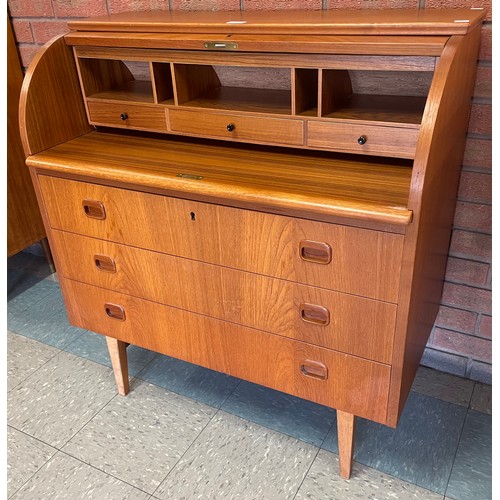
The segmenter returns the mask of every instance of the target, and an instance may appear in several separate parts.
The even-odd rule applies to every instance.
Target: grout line
[[[198,440],[201,435],[214,419],[218,415],[221,410],[217,409],[210,419],[208,420],[206,424],[201,430],[197,436],[193,439],[191,443],[184,452],[175,463],[159,483],[159,484],[155,489],[151,495],[153,497],[154,495],[160,487],[176,468],[183,458]]]

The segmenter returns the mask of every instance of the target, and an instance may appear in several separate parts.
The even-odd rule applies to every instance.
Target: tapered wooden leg
[[[340,476],[345,479],[349,479],[351,474],[352,468],[354,445],[355,427],[356,419],[355,415],[337,410],[338,447],[339,449]]]
[[[119,395],[125,396],[129,391],[128,363],[126,349],[128,344],[110,337],[106,337],[107,345],[118,391]]]

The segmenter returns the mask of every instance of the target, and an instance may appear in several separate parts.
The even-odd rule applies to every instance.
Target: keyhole
[[[196,220],[196,216],[194,212],[191,212],[190,215],[192,221],[195,221]]]

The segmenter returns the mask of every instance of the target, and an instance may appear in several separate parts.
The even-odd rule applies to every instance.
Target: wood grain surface
[[[7,84],[7,215],[7,255],[11,256],[42,239],[46,236],[28,169],[25,164],[25,157],[19,131],[19,98],[23,79],[23,75],[10,20],[7,17],[7,61],[8,65]]]
[[[259,384],[383,423],[385,419],[390,372],[389,366],[306,344],[275,335],[207,317],[95,287],[67,280],[69,295],[69,316],[72,324],[136,345]],[[327,368],[328,376],[326,380],[319,380],[304,375],[300,368],[307,360],[320,362]],[[106,303],[121,305],[126,313],[126,319],[122,321],[111,318],[105,312]]]
[[[93,46],[135,48],[149,48],[187,50],[208,50],[204,43],[223,43],[227,42],[236,43],[238,51],[249,52],[270,52],[299,53],[305,50],[319,54],[369,54],[413,55],[439,56],[448,40],[446,36],[407,37],[403,36],[346,36],[340,35],[334,36],[328,35],[304,36],[292,34],[284,35],[246,35],[242,34],[229,36],[209,34],[197,34],[185,33],[177,34],[161,33],[71,32],[65,36],[66,43],[75,46]]]
[[[409,224],[411,213],[406,207],[412,169],[404,161],[376,160],[365,161],[357,157],[352,158],[324,155],[316,153],[281,152],[184,141],[177,141],[95,132],[28,159],[28,164],[42,168],[73,175],[81,175],[115,183],[122,183],[164,190],[177,196],[190,197],[204,196],[208,199],[225,204],[241,203],[256,209],[299,214],[303,217],[335,220],[335,217],[353,218],[350,224],[364,223],[370,224],[383,223],[392,224],[392,231],[397,231],[397,226]],[[200,179],[181,178],[178,173],[204,177]]]
[[[40,176],[40,183],[51,224],[53,228],[211,263],[391,302],[396,302],[403,240],[401,235],[305,220],[132,191],[44,176]],[[324,242],[331,247],[333,256],[330,263],[326,265],[305,261],[299,253],[299,243],[305,240]],[[105,206],[106,218],[102,220],[88,217],[82,207],[82,200],[97,200]]]
[[[340,10],[336,9],[323,11],[292,10],[286,11],[209,11],[201,12],[179,11],[131,12],[80,20],[73,20],[68,23],[71,30],[95,31],[184,33],[259,34],[282,34],[286,33],[315,35],[319,34],[420,35],[442,35],[465,34],[485,17],[485,10],[460,9],[388,9]]]
[[[72,52],[70,47],[65,44],[63,36],[59,36],[47,43],[37,54],[30,65],[23,81],[20,98],[19,116],[20,130],[25,156],[37,153],[85,134],[93,129],[88,123]]]
[[[392,358],[392,346],[396,312],[395,305],[282,280],[205,263],[86,237],[54,229],[54,238],[60,259],[60,275],[78,281],[187,310],[215,318],[251,327],[388,364]],[[321,306],[330,312],[328,324],[314,323],[314,315],[301,317],[300,309],[303,304]],[[96,255],[99,261],[113,261],[115,269],[111,270],[96,263]]]

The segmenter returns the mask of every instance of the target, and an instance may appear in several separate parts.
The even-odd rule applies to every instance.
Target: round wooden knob
[[[358,144],[363,145],[365,144],[367,140],[366,136],[363,135],[361,136],[357,139]]]
[[[231,123],[229,123],[226,127],[227,131],[230,132],[234,131],[235,129],[235,125]]]
[[[127,113],[123,113],[120,115],[120,119],[123,120],[123,121],[128,119],[128,115]]]

